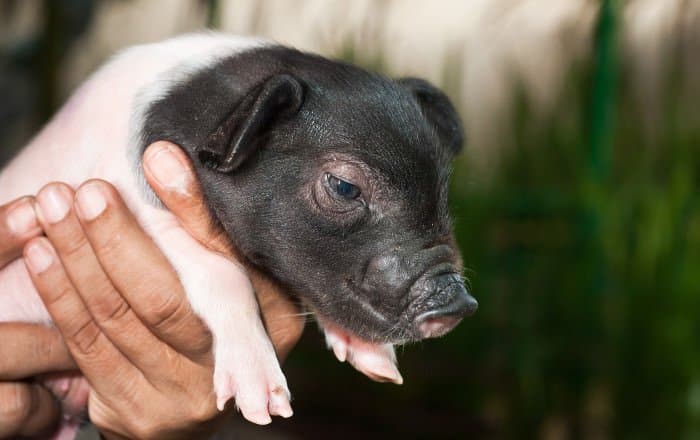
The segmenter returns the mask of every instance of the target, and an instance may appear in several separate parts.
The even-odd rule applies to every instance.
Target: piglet
[[[219,409],[232,397],[245,418],[257,424],[270,423],[270,415],[291,416],[288,386],[262,322],[246,266],[292,294],[315,315],[334,354],[373,379],[401,383],[392,345],[443,335],[478,307],[465,288],[447,206],[450,163],[463,144],[460,120],[446,95],[422,79],[391,80],[350,65],[261,40],[212,34],[196,34],[127,49],[100,69],[79,88],[59,112],[0,175],[0,204],[36,191],[53,180],[75,185],[95,177],[114,183],[139,221],[175,267],[192,306],[214,335],[215,372],[213,380]],[[169,140],[181,146],[191,158],[213,219],[229,238],[239,262],[212,253],[190,237],[160,203],[141,175],[141,159],[146,146],[157,140]],[[50,322],[50,318],[34,290],[22,260],[0,271],[0,321]]]

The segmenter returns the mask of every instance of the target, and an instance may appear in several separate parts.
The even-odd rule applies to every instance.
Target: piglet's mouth
[[[327,344],[340,362],[348,362],[356,369],[373,380],[379,382],[391,382],[399,385],[403,383],[403,379],[398,369],[393,344],[372,343],[362,339],[334,324],[324,321],[318,321],[324,331]]]
[[[415,316],[417,311],[417,318],[400,321],[401,326],[393,325],[394,331],[390,333],[398,339],[371,342],[363,338],[317,313],[317,321],[325,333],[327,345],[339,361],[350,363],[353,367],[373,380],[381,382],[403,383],[403,379],[398,369],[393,342],[404,342],[442,336],[451,330],[466,316],[472,315],[478,307],[476,300],[468,293],[460,276],[452,272],[426,274],[412,287],[424,295],[418,295],[419,307],[415,307],[410,316]],[[348,296],[367,309],[383,321],[388,321],[381,314],[365,303],[357,296]]]

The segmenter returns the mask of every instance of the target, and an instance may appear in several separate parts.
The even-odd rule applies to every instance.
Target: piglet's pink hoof
[[[285,379],[281,372],[276,375],[273,371],[265,374],[259,370],[246,369],[247,373],[255,370],[255,374],[249,375],[243,379],[244,374],[236,374],[224,368],[215,368],[214,381],[214,387],[219,411],[223,411],[229,401],[234,399],[236,407],[247,421],[260,425],[266,425],[272,422],[271,416],[291,417],[293,413],[290,402],[291,396],[287,388]]]

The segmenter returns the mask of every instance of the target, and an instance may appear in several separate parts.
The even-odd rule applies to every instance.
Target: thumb
[[[157,141],[150,145],[146,150],[143,157],[144,174],[148,182],[163,203],[178,219],[183,227],[196,239],[208,248],[221,253],[228,253],[228,243],[223,234],[214,224],[209,212],[206,207],[200,187],[195,177],[195,173],[190,160],[182,149],[173,143],[165,141]]]
[[[227,240],[222,231],[215,226],[207,209],[190,160],[181,148],[171,142],[159,141],[150,145],[144,153],[144,172],[147,180],[165,206],[178,218],[182,226],[196,239],[208,248],[228,256],[236,257],[235,250],[231,249]],[[304,318],[299,315],[299,306],[275,283],[263,274],[248,266],[247,271],[255,290],[267,329],[280,358],[284,358],[300,338],[304,325]]]

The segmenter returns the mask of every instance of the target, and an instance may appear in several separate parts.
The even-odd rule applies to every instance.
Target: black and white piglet
[[[447,205],[447,184],[451,159],[461,148],[463,137],[457,114],[445,95],[425,81],[410,78],[394,81],[351,66],[256,39],[200,34],[127,49],[92,76],[18,157],[0,175],[0,204],[37,191],[52,180],[76,185],[90,178],[102,178],[113,183],[178,272],[192,305],[214,334],[215,388],[220,409],[233,396],[244,417],[256,423],[268,423],[270,414],[291,415],[286,381],[260,318],[253,290],[241,265],[208,251],[177,226],[174,217],[160,206],[141,175],[141,155],[148,143],[163,139],[178,143],[192,158],[212,216],[226,232],[243,263],[256,268],[294,294],[316,315],[335,354],[372,378],[400,382],[392,345],[443,335],[478,306],[463,285],[459,255],[453,239]],[[23,262],[17,261],[0,272],[0,321],[48,322],[50,318],[32,287]]]

